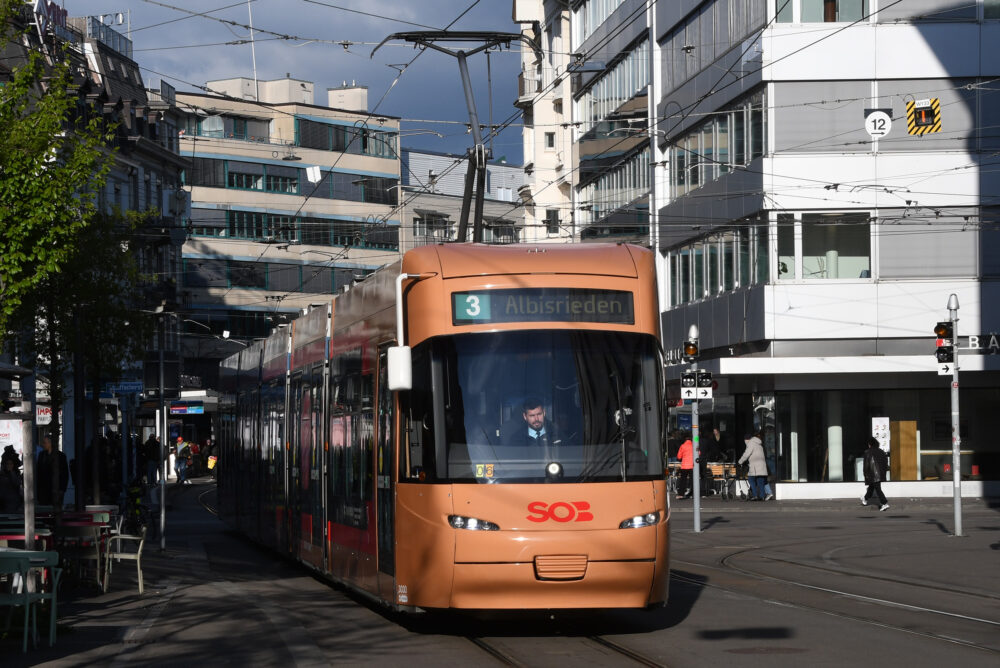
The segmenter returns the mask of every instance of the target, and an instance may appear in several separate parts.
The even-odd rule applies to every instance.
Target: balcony
[[[531,106],[537,94],[541,89],[541,83],[537,78],[536,74],[522,71],[518,76],[518,97],[514,105],[520,108],[526,108]]]

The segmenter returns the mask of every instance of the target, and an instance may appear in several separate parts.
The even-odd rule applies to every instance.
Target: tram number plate
[[[462,321],[489,321],[491,318],[491,302],[489,293],[460,293],[454,295],[454,301],[455,319]]]

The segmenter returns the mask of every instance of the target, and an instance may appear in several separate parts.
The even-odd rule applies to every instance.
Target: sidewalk
[[[752,502],[738,499],[725,501],[718,494],[701,497],[700,511],[745,513],[774,512],[806,512],[852,510],[878,512],[878,504],[871,501],[867,507],[861,505],[860,498],[803,500],[799,499]],[[889,498],[890,512],[953,512],[954,503],[952,498]],[[982,498],[962,498],[962,509],[972,511],[992,508],[1000,512],[1000,499]],[[671,513],[693,513],[694,498],[678,499],[670,498]]]
[[[9,633],[7,638],[0,640],[0,663],[4,666],[59,666],[104,665],[119,663],[133,651],[155,640],[151,631],[164,623],[167,606],[183,587],[213,581],[199,534],[222,532],[226,527],[201,505],[201,495],[214,507],[215,482],[211,477],[195,478],[190,486],[168,483],[167,490],[166,550],[160,551],[160,538],[149,533],[142,552],[144,595],[139,595],[135,562],[123,561],[114,565],[108,593],[102,593],[93,582],[80,584],[73,588],[67,580],[59,595],[56,645],[50,648],[47,643],[47,616],[39,615],[39,646],[28,650],[27,654],[21,654],[20,633]],[[151,513],[153,522],[159,523],[159,509]]]

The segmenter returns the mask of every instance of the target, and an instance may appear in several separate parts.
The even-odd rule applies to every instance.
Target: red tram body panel
[[[628,245],[506,246],[455,244],[421,247],[269,336],[221,364],[219,495],[222,516],[239,530],[333,579],[398,609],[520,609],[642,607],[667,601],[670,511],[663,474],[663,385],[653,258],[649,251]],[[390,392],[391,351],[404,344],[410,385]],[[402,320],[397,322],[397,293],[401,298]]]

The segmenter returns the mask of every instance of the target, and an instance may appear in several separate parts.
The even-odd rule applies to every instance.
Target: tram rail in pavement
[[[51,649],[43,642],[22,656],[17,632],[0,641],[4,666],[144,665],[176,664],[215,659],[245,665],[330,665],[343,662],[350,646],[350,662],[377,664],[410,660],[415,652],[432,661],[435,652],[459,650],[442,646],[441,636],[409,630],[407,619],[385,613],[316,578],[311,572],[232,533],[207,508],[214,508],[214,480],[200,477],[190,486],[170,486],[166,551],[147,545],[142,563],[147,592],[139,597],[134,569],[115,569],[111,589],[105,594],[95,589],[68,592],[60,597],[57,642]],[[890,499],[891,510],[882,514],[851,499],[759,502],[727,501],[705,496],[702,500],[703,532],[693,533],[686,519],[673,522],[672,566],[678,575],[671,587],[689,588],[695,563],[703,570],[718,562],[719,549],[737,544],[768,547],[794,544],[805,551],[799,558],[803,564],[828,562],[831,544],[849,547],[858,571],[873,565],[889,568],[898,582],[938,581],[947,573],[959,590],[980,591],[1000,601],[1000,586],[992,576],[1000,546],[1000,503],[995,499],[965,499],[967,538],[948,537],[952,499]],[[682,517],[692,511],[692,500],[671,500],[671,513]],[[843,573],[813,568],[817,577],[843,578]],[[808,540],[821,536],[823,540],[811,554]],[[674,593],[672,605],[680,605],[683,595]],[[681,630],[687,617],[681,616],[677,628]],[[335,638],[328,629],[339,629]]]

